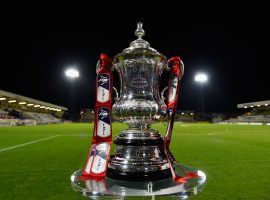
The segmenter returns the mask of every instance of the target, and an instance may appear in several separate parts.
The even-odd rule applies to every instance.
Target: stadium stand
[[[176,114],[175,121],[186,122],[194,122],[195,120],[195,113],[194,111],[178,110],[177,110]]]
[[[39,113],[27,112],[23,112],[24,117],[28,119],[36,120],[37,124],[45,124],[56,123],[60,123],[61,121],[60,119],[53,116],[49,114],[43,113]]]
[[[239,104],[238,103],[237,108],[242,109],[244,109],[244,114],[235,118],[231,118],[222,122],[226,123],[230,123],[245,124],[249,124],[258,125],[265,124],[269,125],[270,123],[270,100],[266,101],[262,101],[246,103]]]
[[[94,109],[87,109],[83,108],[85,109],[81,109],[80,114],[80,122],[93,122],[94,120]]]
[[[0,126],[5,126],[28,125],[47,124],[56,123],[60,123],[63,115],[67,110],[67,108],[59,106],[49,103],[37,100],[23,96],[0,90]]]

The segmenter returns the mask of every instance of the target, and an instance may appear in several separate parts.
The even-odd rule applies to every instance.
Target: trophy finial
[[[143,23],[139,22],[137,24],[137,28],[135,32],[135,34],[138,38],[130,43],[130,47],[124,50],[124,51],[129,49],[129,51],[131,47],[131,49],[138,48],[150,48],[150,46],[148,42],[142,39],[142,38],[145,34],[145,31],[143,29]]]
[[[143,29],[143,23],[139,22],[137,24],[137,28],[135,32],[135,34],[138,38],[139,39],[143,39],[141,38],[145,35],[145,31]]]

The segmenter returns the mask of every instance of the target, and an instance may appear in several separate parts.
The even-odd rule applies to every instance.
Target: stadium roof
[[[245,103],[237,104],[237,108],[248,108],[248,107],[252,108],[258,106],[256,107],[265,106],[270,106],[270,100],[266,100],[264,101],[253,102]]]
[[[30,104],[34,104],[51,108],[56,109],[65,110],[63,111],[69,110],[65,107],[64,107],[49,103],[34,99],[20,95],[8,92],[1,90],[0,91],[0,99],[3,98],[8,98],[9,100],[13,99],[11,100],[17,100],[21,102],[26,102],[27,104],[32,103]]]

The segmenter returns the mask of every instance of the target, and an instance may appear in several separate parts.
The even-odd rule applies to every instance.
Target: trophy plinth
[[[196,195],[201,191],[206,180],[205,174],[201,171],[196,170],[183,166],[177,165],[178,168],[181,168],[181,171],[192,171],[199,174],[199,178],[193,178],[188,180],[184,183],[179,183],[174,181],[171,177],[160,180],[152,181],[143,181],[145,182],[137,181],[125,181],[116,179],[106,178],[104,180],[100,181],[93,179],[89,179],[85,180],[80,178],[81,176],[82,170],[78,170],[72,174],[71,179],[71,185],[74,190],[91,199],[97,200],[100,196],[102,200],[104,196],[105,197],[112,197],[112,199],[125,199],[125,197],[136,196],[144,196],[144,199],[155,199],[156,196],[166,196],[166,198],[177,199],[186,199],[191,196]]]

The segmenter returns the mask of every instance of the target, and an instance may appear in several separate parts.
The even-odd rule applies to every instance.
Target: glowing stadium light
[[[79,77],[79,71],[77,69],[73,68],[70,68],[66,70],[65,73],[66,76],[71,79],[74,79]]]
[[[180,113],[183,115],[184,115],[184,112]]]
[[[0,100],[0,101],[5,100],[7,99],[5,97],[1,97]]]
[[[268,104],[265,104],[265,106],[268,106]]]
[[[249,106],[252,108],[253,108],[253,106]]]
[[[194,113],[190,113],[190,115],[194,115]]]
[[[34,107],[40,107],[40,105],[34,105]]]
[[[247,106],[244,106],[244,108],[247,108]]]
[[[195,82],[202,83],[203,83],[207,82],[208,78],[208,76],[204,73],[200,73],[196,74],[194,78]]]
[[[16,100],[10,100],[7,102],[12,103],[16,102]]]
[[[257,105],[257,107],[260,107],[260,105]]]
[[[27,106],[33,106],[35,104],[27,104]]]
[[[45,106],[40,106],[40,108],[45,108]]]
[[[19,102],[19,105],[23,105],[27,103],[25,102]]]
[[[46,110],[50,109],[50,107],[45,107]]]

